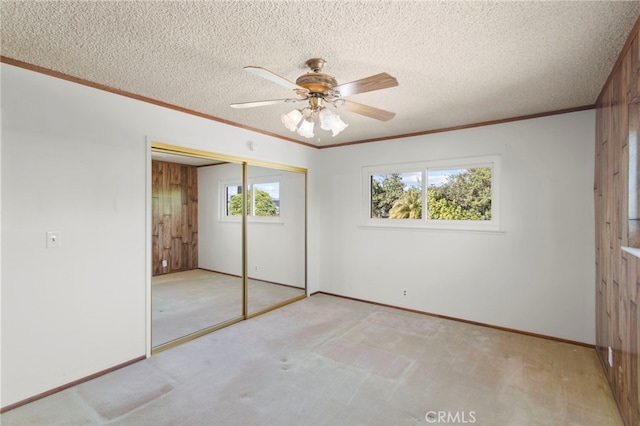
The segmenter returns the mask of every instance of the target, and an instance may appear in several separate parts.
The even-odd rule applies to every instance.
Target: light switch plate
[[[46,247],[49,248],[57,248],[61,247],[61,232],[57,231],[50,231],[46,233]]]

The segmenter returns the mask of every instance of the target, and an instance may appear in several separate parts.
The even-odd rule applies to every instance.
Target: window
[[[370,193],[371,197],[370,210],[370,217],[384,219],[390,218],[395,219],[420,219],[422,216],[422,172],[412,171],[414,172],[400,172],[377,174],[370,175]]]
[[[247,207],[247,215],[255,217],[280,217],[280,184],[277,180],[270,182],[258,182],[250,183],[247,187],[246,195]],[[236,217],[240,217],[242,213],[242,199],[243,187],[237,183],[224,184],[224,189],[225,207],[223,216],[229,218]]]
[[[428,169],[427,174],[427,204],[428,218],[432,220],[461,220],[490,221],[492,216],[492,167],[462,168],[439,170]]]
[[[376,226],[395,226],[437,228],[498,230],[498,201],[497,180],[499,156],[464,159],[435,161],[409,164],[368,167],[364,169],[364,180],[366,184],[366,224]]]

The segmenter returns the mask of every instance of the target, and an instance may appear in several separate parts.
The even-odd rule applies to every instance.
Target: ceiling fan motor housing
[[[312,93],[321,93],[325,95],[334,87],[337,86],[337,80],[332,76],[327,74],[316,72],[310,72],[301,76],[296,80],[296,84],[308,90]]]

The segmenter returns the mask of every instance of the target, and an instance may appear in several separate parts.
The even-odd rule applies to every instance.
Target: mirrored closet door
[[[306,198],[305,200],[306,175],[301,172],[249,165],[247,186],[250,199],[247,220],[247,240],[248,316],[258,314],[288,302],[305,296],[306,253],[305,248]]]
[[[234,323],[306,297],[306,170],[269,164],[250,164],[245,160],[152,142],[151,189],[151,270],[151,342],[153,354]]]
[[[224,202],[234,194],[234,188],[242,188],[243,164],[184,156],[171,156],[154,153],[152,164],[152,271],[151,286],[152,308],[152,348],[161,347],[186,338],[195,338],[223,324],[243,318],[243,294],[242,223],[240,215],[234,220],[225,220],[228,203]],[[222,182],[234,182],[235,186],[226,187]],[[241,200],[238,207],[242,209]]]

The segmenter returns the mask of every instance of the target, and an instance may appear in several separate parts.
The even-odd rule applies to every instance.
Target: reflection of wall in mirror
[[[296,172],[255,166],[248,166],[248,180],[275,179],[280,182],[280,216],[271,218],[249,218],[247,229],[247,260],[250,278],[301,288],[305,288],[305,199],[305,174]],[[221,217],[223,210],[220,203],[226,202],[224,191],[225,185],[232,181],[241,181],[242,169],[241,164],[225,164],[198,168],[199,250],[199,267],[238,276],[242,276],[242,228],[240,218],[229,219]]]
[[[240,221],[221,221],[221,216],[225,206],[219,203],[225,202],[225,194],[221,193],[225,187],[221,182],[242,182],[242,164],[226,163],[198,168],[198,235],[199,257],[198,267],[237,276],[242,276],[242,227]]]
[[[301,173],[253,166],[249,166],[249,180],[267,177],[271,179],[277,179],[280,183],[280,216],[272,221],[249,220],[248,227],[248,249],[249,277],[257,279],[301,288],[305,288],[305,175]]]

